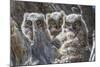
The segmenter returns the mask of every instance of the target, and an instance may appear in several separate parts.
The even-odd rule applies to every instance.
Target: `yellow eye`
[[[55,25],[57,23],[53,20],[50,20],[49,23],[51,25]]]
[[[33,25],[32,24],[32,21],[30,20],[26,20],[26,24],[29,26]]]
[[[81,22],[80,21],[76,21],[75,24],[77,26],[81,26]]]
[[[42,24],[40,23],[42,22],[38,20],[36,23],[38,25]]]

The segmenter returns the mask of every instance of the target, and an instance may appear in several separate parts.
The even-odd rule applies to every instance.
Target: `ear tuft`
[[[24,18],[28,17],[29,13],[27,12],[25,13],[24,14]]]
[[[62,16],[66,15],[64,14],[66,13],[62,10],[60,11]]]
[[[80,13],[78,17],[80,20],[82,16]]]

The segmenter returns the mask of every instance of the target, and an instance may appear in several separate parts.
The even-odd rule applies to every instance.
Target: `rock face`
[[[11,0],[11,6],[10,4],[11,10],[11,20],[10,18],[11,24],[10,22],[11,28],[11,57],[11,61],[10,65],[12,66],[29,65],[40,65],[47,64],[62,63],[81,62],[95,61],[95,23],[95,7],[93,6],[78,5],[64,4],[45,3],[35,2],[14,1],[13,1]],[[48,25],[46,16],[48,15],[46,14],[51,14],[55,13],[55,17],[56,16],[59,17],[56,15],[57,11],[59,13],[60,11],[64,11],[63,17],[63,21],[62,20],[58,19],[55,21],[53,22],[60,22],[60,21],[64,24],[62,24],[64,27],[60,26],[62,31],[58,32],[56,32],[53,34],[57,33],[57,35],[55,37],[51,38],[51,32],[48,26],[54,26],[55,24],[50,23]],[[71,19],[72,20],[74,20],[72,16],[72,18],[67,18],[67,21],[64,19],[72,14],[81,15],[87,26],[88,32],[86,36],[86,32],[82,32],[86,27],[82,23],[83,30],[78,30],[78,34],[76,31],[75,33],[76,29],[75,26],[71,26],[75,29],[69,29],[68,25],[67,23],[67,27],[65,26],[66,24],[63,23],[64,20],[66,22]],[[25,13],[28,13],[28,15],[25,19],[25,21],[23,21]],[[26,22],[29,24],[23,25],[23,22]],[[60,24],[56,24],[57,26],[57,30]],[[76,24],[76,25],[78,29],[78,24]],[[83,38],[84,40],[80,39]],[[81,42],[84,41],[84,43]],[[42,19],[40,18],[43,17]],[[64,28],[65,27],[66,27],[66,29]],[[88,41],[88,46],[87,44]],[[53,18],[52,16],[51,18]],[[73,23],[72,25],[74,25]]]

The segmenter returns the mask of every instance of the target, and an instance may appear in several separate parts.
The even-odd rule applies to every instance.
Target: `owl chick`
[[[88,46],[88,29],[85,22],[82,17],[81,14],[70,14],[66,16],[65,24],[64,24],[63,28],[63,32],[66,32],[66,35],[67,39],[66,40],[62,45],[59,51],[60,51],[60,53],[64,56],[61,57],[62,63],[67,62],[75,62],[88,61],[88,56],[90,55],[86,54],[89,52],[89,48],[87,48]],[[69,35],[73,33],[75,35]],[[70,34],[68,33],[71,32]],[[67,60],[64,60],[65,59]]]
[[[46,15],[46,19],[47,25],[51,38],[51,39],[57,36],[62,30],[62,26],[64,22],[64,18],[65,14],[64,11],[59,11],[61,12],[55,12],[49,13]]]

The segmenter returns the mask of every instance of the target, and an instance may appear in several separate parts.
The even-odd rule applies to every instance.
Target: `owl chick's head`
[[[48,27],[48,28],[50,31],[51,35],[55,37],[57,35],[61,32],[63,23],[64,23],[64,18],[65,14],[64,11],[59,11],[61,12],[56,12],[48,13],[46,16],[46,18],[47,22],[46,20]]]
[[[27,16],[27,20],[30,20],[31,21],[34,28],[37,29],[41,29],[39,28],[45,29],[46,27],[45,17],[44,14],[40,13],[30,13],[28,17]]]
[[[67,14],[65,21],[64,28],[66,28],[72,31],[75,30],[73,31],[77,30],[80,30],[80,28],[82,25],[81,15],[79,14],[69,14],[68,16]]]

